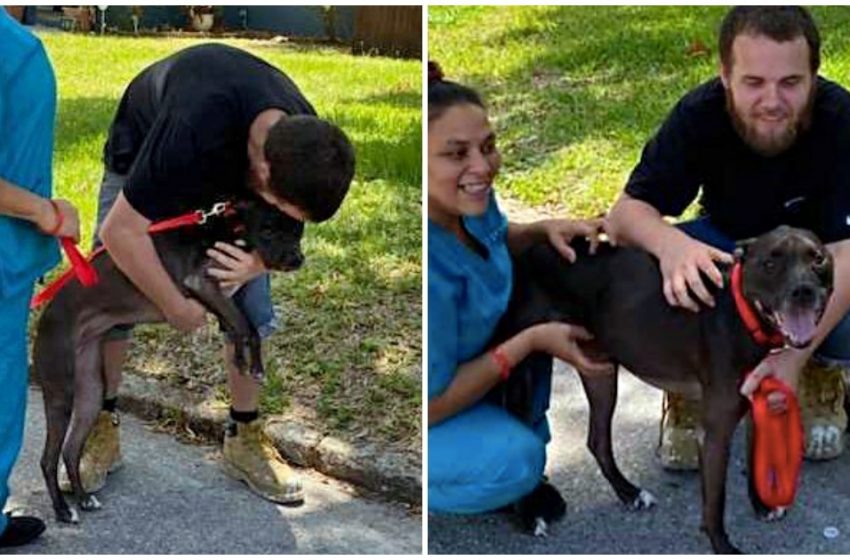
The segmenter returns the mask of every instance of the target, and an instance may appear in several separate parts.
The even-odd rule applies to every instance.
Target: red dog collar
[[[732,269],[731,282],[731,289],[738,313],[747,329],[758,344],[772,347],[773,348],[782,348],[785,344],[784,338],[781,333],[774,331],[768,335],[762,328],[761,322],[756,314],[745,298],[742,291],[742,267],[740,262],[736,262]]]

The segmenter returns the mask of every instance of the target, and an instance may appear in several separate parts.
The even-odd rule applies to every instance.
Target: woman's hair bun
[[[428,83],[431,84],[431,83],[443,81],[444,77],[442,70],[439,65],[439,64],[433,61],[428,61]]]

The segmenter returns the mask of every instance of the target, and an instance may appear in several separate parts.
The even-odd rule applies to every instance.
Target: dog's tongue
[[[814,310],[802,310],[800,311],[792,311],[783,317],[781,325],[784,334],[791,345],[797,347],[803,347],[810,343],[814,337],[817,325],[817,318]]]

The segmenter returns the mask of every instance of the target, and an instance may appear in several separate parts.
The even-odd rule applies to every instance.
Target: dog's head
[[[812,340],[833,289],[833,260],[831,254],[814,234],[810,231],[781,226],[757,238],[739,243],[735,255],[742,264],[743,294],[760,316],[763,322],[770,325],[783,335],[787,344],[800,348],[807,346]]]
[[[246,250],[256,249],[267,269],[282,271],[292,271],[298,269],[303,263],[304,257],[301,251],[300,244],[304,229],[303,223],[280,211],[273,206],[258,199],[250,199],[237,202],[233,205],[240,223],[244,227],[243,238],[247,244]]]

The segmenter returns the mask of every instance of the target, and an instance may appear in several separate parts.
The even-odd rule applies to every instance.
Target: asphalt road
[[[699,531],[701,500],[697,473],[668,473],[661,468],[655,456],[661,405],[661,392],[624,373],[620,373],[619,396],[613,425],[615,456],[625,476],[655,495],[659,503],[649,511],[629,512],[622,507],[586,447],[587,403],[576,374],[562,365],[556,370],[550,415],[553,439],[549,446],[548,475],[567,501],[567,517],[550,528],[548,538],[538,538],[522,533],[507,513],[476,516],[428,516],[428,553],[507,554],[695,554],[712,552],[707,538]],[[749,505],[744,470],[743,425],[735,436],[727,483],[726,528],[734,545],[749,553],[811,553],[850,554],[850,453],[828,463],[805,463],[796,503],[781,522],[767,523],[756,519]],[[824,536],[826,527],[838,528],[839,534],[831,539]]]
[[[253,495],[246,486],[227,477],[218,468],[218,448],[181,444],[170,435],[153,431],[131,415],[122,416],[122,439],[125,467],[110,476],[107,487],[97,494],[104,508],[92,513],[80,512],[80,525],[66,525],[55,522],[38,464],[44,440],[44,430],[42,397],[38,389],[31,389],[24,449],[12,477],[12,495],[7,506],[17,513],[40,515],[48,524],[47,532],[35,543],[14,550],[19,553],[48,554],[251,554],[334,553],[357,554],[421,554],[421,515],[410,512],[403,506],[356,496],[350,489],[311,471],[302,471],[306,492],[305,505],[293,508],[274,505]]]

